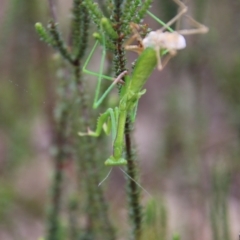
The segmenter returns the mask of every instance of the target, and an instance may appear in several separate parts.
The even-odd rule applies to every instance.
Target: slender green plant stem
[[[127,172],[131,178],[127,179],[128,183],[127,190],[128,199],[129,203],[129,217],[132,224],[132,231],[134,240],[140,240],[141,236],[141,226],[142,218],[140,200],[140,190],[136,184],[137,180],[137,170],[136,165],[134,159],[133,149],[131,136],[130,131],[131,133],[131,126],[130,119],[131,118],[127,117],[125,128],[126,157],[128,162],[127,167]],[[118,35],[116,42],[116,49],[114,55],[114,61],[116,76],[123,72],[126,68],[126,64],[125,53],[123,46],[123,39],[121,31],[121,17],[122,13],[121,8],[122,0],[115,0],[114,16],[115,24],[115,30]]]
[[[67,96],[60,96],[61,98],[59,102],[60,107],[62,105],[59,116],[55,116],[55,128],[53,132],[55,136],[54,138],[54,142],[56,150],[54,161],[54,175],[53,179],[52,192],[50,209],[48,217],[48,226],[46,240],[57,240],[61,239],[61,234],[60,229],[61,231],[60,220],[60,214],[62,202],[62,195],[63,191],[62,187],[64,175],[63,172],[63,168],[64,162],[67,157],[67,154],[65,150],[67,139],[65,130],[67,129],[69,112],[66,107],[66,101],[65,97]],[[53,20],[56,21],[56,13],[55,6],[53,0],[49,0],[49,7],[51,15]],[[66,91],[66,84],[61,87],[63,88],[61,92],[65,95]]]
[[[90,124],[89,107],[87,101],[87,92],[84,85],[81,68],[81,60],[85,53],[87,46],[89,23],[89,19],[87,9],[82,4],[82,0],[73,0],[73,16],[72,27],[73,47],[71,51],[62,38],[56,23],[56,15],[53,2],[49,0],[50,7],[52,18],[48,26],[48,33],[39,22],[36,26],[41,38],[43,36],[45,41],[51,45],[60,52],[61,56],[72,66],[73,72],[73,77],[76,88],[79,115],[81,119],[77,121],[79,130],[79,122],[82,128],[87,128]],[[76,149],[78,161],[81,167],[78,172],[81,178],[84,183],[87,196],[86,207],[85,211],[87,222],[85,230],[81,234],[80,239],[99,239],[103,231],[105,240],[115,240],[115,233],[108,218],[107,211],[107,206],[105,202],[101,188],[98,188],[99,176],[97,171],[96,156],[94,156],[95,148],[93,139],[89,138],[84,139],[74,136],[77,141]],[[68,117],[72,110],[67,105],[67,94],[66,89],[62,88],[61,93],[59,107],[57,111],[55,135],[54,139],[57,151],[55,157],[55,169],[53,184],[53,189],[51,203],[51,210],[48,219],[48,225],[47,240],[57,240],[65,238],[61,235],[60,216],[63,191],[62,187],[63,179],[63,167],[64,161],[67,157],[66,146],[69,136],[66,135],[66,130],[71,124],[72,132],[75,131],[72,124],[76,121],[71,119],[70,123]],[[72,238],[78,234],[74,221],[71,221],[72,224],[71,233]],[[73,83],[69,81],[65,83],[69,87]],[[76,209],[79,207],[75,205]]]
[[[78,219],[77,215],[78,211],[78,199],[75,197],[69,200],[69,202],[68,210],[69,214],[68,219],[69,217],[69,238],[70,240],[74,240],[78,239],[79,235],[78,224]]]
[[[51,207],[48,218],[48,227],[46,240],[58,240],[59,238],[59,234],[58,234],[60,227],[59,225],[60,211],[62,199],[61,194],[62,196],[62,187],[63,175],[60,164],[61,165],[64,159],[61,155],[63,154],[59,153],[57,157],[56,155],[55,162],[55,170],[53,182],[52,192]]]
[[[107,214],[107,206],[105,201],[103,197],[102,189],[97,186],[100,181],[99,172],[95,170],[97,169],[96,156],[95,152],[96,152],[94,141],[90,136],[86,138],[78,138],[78,144],[81,144],[84,150],[84,157],[82,154],[80,160],[79,158],[79,162],[81,173],[85,173],[85,188],[87,195],[86,209],[87,215],[87,227],[85,232],[80,239],[97,239],[98,234],[96,230],[96,223],[99,222],[98,224],[101,226],[101,231],[104,236],[104,239],[109,240],[115,240],[115,233],[112,226]],[[90,125],[90,121],[88,109],[88,105],[86,99],[86,93],[82,79],[81,74],[81,69],[80,64],[74,68],[75,82],[77,86],[78,92],[78,96],[81,96],[80,106],[81,112],[81,126],[86,128]]]
[[[50,14],[52,17],[52,18],[54,21],[55,23],[57,21],[56,12],[56,6],[54,2],[54,0],[48,0],[49,7],[50,13]]]
[[[54,160],[54,175],[53,179],[52,192],[50,209],[48,217],[48,227],[46,240],[57,240],[61,239],[60,234],[60,213],[62,201],[62,189],[63,177],[64,177],[63,173],[63,169],[64,161],[67,157],[67,153],[65,151],[66,139],[65,132],[66,131],[62,130],[67,128],[67,119],[68,113],[65,108],[65,110],[61,112],[59,118],[56,119],[56,125],[54,141],[56,148],[56,154]]]
[[[136,183],[138,180],[138,173],[135,159],[135,155],[133,151],[133,148],[131,138],[131,131],[132,131],[130,118],[128,115],[127,120],[125,126],[125,131],[126,153],[126,157],[128,161],[127,168],[127,172],[131,179],[129,178],[127,179],[128,181],[127,191],[129,204],[129,217],[131,221],[133,226],[132,227],[133,239],[136,240],[140,240],[141,238],[142,224],[142,208],[140,202],[140,190],[137,185]]]
[[[121,10],[121,5],[123,1],[121,0],[115,0],[114,3],[115,3],[114,12],[114,16],[113,16],[115,23],[115,31],[117,32],[118,36],[118,37],[115,42],[116,47],[115,49],[114,56],[114,60],[115,72],[116,76],[117,76],[125,70],[126,70],[126,62],[125,53],[123,45],[123,39],[121,29],[121,23],[120,18],[122,13]]]

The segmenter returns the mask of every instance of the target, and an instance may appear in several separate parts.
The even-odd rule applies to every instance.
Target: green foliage
[[[53,47],[68,64],[59,66],[64,73],[58,83],[58,103],[55,109],[56,114],[54,123],[48,124],[52,127],[50,131],[53,136],[56,150],[54,173],[48,217],[49,226],[47,239],[69,239],[73,240],[80,239],[100,239],[113,240],[117,239],[107,212],[107,205],[115,204],[109,200],[106,204],[101,187],[96,186],[100,181],[102,158],[106,143],[97,142],[89,138],[81,139],[76,136],[76,132],[91,125],[94,118],[89,107],[88,98],[89,90],[84,83],[84,78],[81,72],[83,58],[87,50],[90,18],[87,11],[90,10],[91,19],[93,19],[99,31],[93,35],[106,49],[112,51],[106,55],[110,64],[107,68],[111,68],[112,57],[114,53],[115,75],[125,69],[125,55],[123,43],[130,33],[129,22],[140,23],[152,1],[129,0],[119,1],[106,0],[106,5],[101,1],[100,8],[92,1],[85,0],[83,5],[81,0],[73,0],[70,34],[67,41],[63,39],[58,23],[53,19],[45,29],[40,22],[36,24],[36,30],[41,40]],[[35,149],[30,144],[28,136],[32,130],[32,111],[40,110],[34,103],[45,98],[44,91],[38,84],[34,84],[31,92],[33,96],[21,95],[22,91],[18,91],[14,88],[8,88],[1,85],[1,105],[0,105],[2,132],[10,132],[6,140],[9,152],[6,163],[7,174],[12,177],[8,165],[12,171],[21,159],[32,158],[27,152],[28,149]],[[130,228],[134,239],[147,239],[152,240],[159,239],[163,240],[166,233],[168,218],[166,208],[162,202],[152,201],[148,203],[145,211],[142,210],[140,202],[140,190],[132,180],[128,179],[127,193],[129,202],[128,212],[131,225],[125,224],[126,228]],[[12,50],[15,61],[14,66],[21,70],[34,64],[35,59],[41,59],[41,64],[49,65],[49,61],[44,56],[43,48],[34,45],[33,52],[35,52],[34,58],[25,60],[23,66],[19,60],[28,53],[29,45],[22,34],[23,30],[22,26],[27,26],[22,22],[23,16],[18,13],[26,6],[30,9],[25,15],[35,20],[36,16],[33,6],[37,2],[25,0],[23,4],[15,0],[17,17],[21,24],[17,23],[14,29],[9,28],[13,34],[19,29],[16,36],[7,38],[26,45],[18,56],[18,50]],[[125,156],[129,162],[128,173],[134,180],[138,181],[138,173],[136,165],[135,153],[130,135],[132,128],[130,117],[128,117],[125,128],[125,138],[127,145]],[[16,197],[11,187],[4,183],[0,187],[0,213],[3,220],[11,208]],[[46,80],[45,86],[48,90],[53,76],[49,78],[45,68],[38,64],[33,74],[29,76],[16,74],[15,68],[9,70],[19,78],[17,83],[21,84],[21,79],[28,79],[31,84],[38,74],[42,82]],[[174,145],[182,142],[181,136],[181,115],[175,113],[171,118],[169,129],[170,141]],[[229,96],[237,99],[238,84],[237,79],[239,74],[237,65],[229,69],[226,78],[229,84],[233,78],[231,89],[225,88],[228,92]],[[215,203],[227,195],[226,185],[229,184],[224,174],[219,174],[216,186],[214,185],[216,197],[213,201]],[[226,202],[218,207],[213,209],[216,213],[216,218],[227,212]],[[31,106],[32,110],[27,110],[23,104],[24,98]],[[226,228],[226,224],[219,223],[217,218],[217,229]],[[75,197],[66,210],[66,204],[73,194]],[[53,101],[43,100],[47,102],[43,107],[50,108]],[[121,222],[118,226],[118,232],[121,233],[127,229],[121,228]],[[69,220],[65,217],[70,211],[74,216]],[[68,163],[73,161],[74,175],[71,171],[72,164],[68,169]],[[172,76],[178,76],[179,72],[172,71]],[[175,234],[172,239],[179,240],[179,235]],[[107,102],[100,111],[101,112],[107,108]],[[166,182],[170,178],[168,172],[166,172],[167,177]],[[185,165],[180,162],[178,169]],[[115,211],[119,206],[115,206],[111,208]],[[91,7],[86,6],[86,2],[90,3]],[[202,68],[196,74],[200,75]],[[166,159],[169,164],[169,154]],[[177,130],[177,134],[170,132]],[[3,56],[12,56],[4,53]],[[49,95],[54,95],[50,90]],[[160,104],[165,104],[164,99]],[[237,107],[234,112],[239,112]],[[204,55],[209,56],[208,51]],[[153,99],[157,105],[157,99]],[[37,140],[39,136],[34,134]],[[182,188],[178,191],[182,194]],[[11,228],[12,233],[16,230]],[[40,49],[40,54],[36,53]],[[175,155],[178,160],[179,155]],[[69,178],[69,169],[71,174]]]
[[[56,45],[54,43],[54,41],[53,39],[47,31],[43,26],[41,23],[36,23],[35,26],[36,31],[38,34],[40,38],[40,40],[41,40],[52,46]]]
[[[11,186],[7,183],[0,182],[0,223],[3,222],[4,218],[6,221],[6,217],[9,212],[10,212],[11,208],[12,207],[14,203],[14,199],[16,195],[14,191]]]
[[[167,210],[165,205],[162,200],[158,201],[154,199],[151,199],[147,204],[145,211],[144,218],[143,235],[142,239],[157,239],[166,240],[167,238],[167,232],[168,226],[167,222],[168,222]]]
[[[89,20],[87,8],[82,3],[82,1],[75,0],[73,3],[73,16],[71,24],[71,42],[65,43],[57,24],[54,20],[50,20],[46,31],[40,23],[35,24],[37,32],[42,39],[49,44],[61,54],[63,60],[67,61],[71,68],[72,75],[69,79],[65,79],[65,76],[61,77],[59,86],[58,97],[58,102],[55,113],[54,137],[55,153],[54,159],[55,163],[54,170],[52,187],[51,202],[48,214],[48,223],[47,240],[60,240],[65,238],[66,226],[62,227],[63,219],[61,214],[63,205],[64,193],[63,184],[65,180],[63,167],[69,158],[75,159],[78,167],[77,173],[78,179],[83,184],[85,195],[85,203],[81,204],[82,214],[85,214],[90,223],[85,229],[77,230],[80,226],[73,226],[74,221],[70,222],[69,230],[70,228],[73,236],[77,231],[80,239],[97,239],[101,236],[105,236],[104,239],[114,239],[114,231],[108,219],[107,208],[101,189],[96,184],[100,182],[98,173],[94,170],[97,166],[94,142],[90,139],[81,139],[75,134],[78,128],[85,128],[90,125],[87,97],[87,92],[85,88],[81,71],[81,62],[86,50],[87,46],[89,26]]]
[[[118,37],[117,33],[115,31],[112,26],[110,22],[107,18],[102,18],[101,21],[101,25],[105,31],[106,35],[110,38],[114,40],[116,40]]]
[[[73,41],[72,46],[72,50],[74,57],[75,60],[80,59],[84,56],[87,45],[89,22],[88,12],[87,10],[82,3],[82,0],[75,0],[73,3],[73,9],[72,28],[72,37]]]
[[[53,22],[52,19],[50,22],[49,20],[48,28],[49,32],[51,35],[54,41],[53,45],[52,46],[58,50],[61,53],[62,57],[70,62],[73,62],[72,57],[64,41],[61,36],[61,34],[58,28],[58,24]]]
[[[132,15],[134,16],[132,20],[131,21],[135,23],[140,23],[142,21],[146,14],[148,9],[149,9],[153,1],[154,0],[147,0],[142,3],[140,0],[140,4],[137,6],[141,6],[141,8],[140,9],[136,9],[137,12],[137,15],[136,12],[131,14]]]
[[[210,208],[211,219],[212,229],[213,238],[215,239],[219,239],[230,240],[229,222],[228,219],[228,209],[227,204],[230,179],[230,175],[229,171],[226,167],[225,165],[221,165],[219,164],[213,171],[212,178],[213,194],[211,203]]]
[[[107,8],[109,11],[106,17],[96,4],[89,0],[85,0],[84,3],[85,7],[89,10],[89,14],[93,21],[101,32],[99,34],[95,33],[94,36],[103,45],[105,54],[105,49],[113,51],[114,55],[113,57],[115,76],[117,76],[121,73],[123,73],[126,68],[125,63],[126,65],[125,51],[123,45],[124,39],[128,38],[131,31],[130,30],[130,22],[138,23],[142,20],[148,9],[152,1],[145,1],[143,5],[140,0],[122,2],[117,0],[113,2],[108,2]],[[133,232],[132,238],[137,240],[141,238],[142,230],[142,208],[140,204],[140,191],[136,183],[138,176],[134,151],[132,146],[130,133],[132,128],[131,117],[132,116],[128,115],[142,94],[136,95],[132,105],[124,99],[128,99],[122,93],[129,91],[125,90],[120,94],[122,98],[119,107],[119,116],[117,125],[118,127],[116,138],[114,141],[114,148],[113,155],[104,163],[111,164],[127,162],[122,157],[124,135],[125,133],[126,147],[126,158],[128,162],[127,167],[127,174],[131,177],[128,180],[128,185],[127,189],[129,206],[129,217],[131,224],[132,234]],[[148,78],[143,75],[144,81]],[[106,15],[106,8],[104,8],[104,11]],[[154,60],[155,58],[155,52],[154,54]]]
[[[72,41],[71,52],[69,51],[69,47],[62,38],[60,30],[58,28],[58,24],[51,20],[49,22],[46,30],[41,23],[36,23],[35,28],[41,40],[42,40],[54,48],[59,51],[63,58],[73,65],[75,65],[84,55],[87,46],[88,28],[89,23],[88,14],[86,8],[82,5],[82,1],[77,0],[73,2],[73,8],[72,31]]]
[[[174,234],[172,240],[180,240],[181,239],[179,234]]]
[[[85,6],[89,9],[90,16],[96,25],[98,29],[104,29],[104,33],[106,37],[105,47],[110,50],[113,50],[111,43],[115,41],[117,38],[126,39],[131,32],[130,26],[129,22],[140,23],[145,16],[147,11],[152,3],[152,0],[147,0],[143,2],[140,0],[131,1],[119,2],[119,6],[121,6],[121,10],[122,11],[118,12],[117,8],[114,8],[114,4],[111,3],[107,4],[108,12],[107,16],[101,11],[97,3],[94,3],[90,0],[84,0],[83,2]],[[95,35],[99,39],[99,35]],[[100,34],[103,34],[102,30]],[[115,15],[118,14],[119,16]]]
[[[35,24],[35,28],[37,32],[39,35],[40,39],[58,50],[64,59],[69,60],[67,61],[71,62],[73,61],[71,56],[65,44],[57,27],[57,24],[55,23],[51,20],[48,25],[48,31],[43,27],[41,23],[37,23]]]
[[[76,1],[73,1],[72,19],[72,40],[73,38],[72,47],[74,52],[78,52],[81,47],[82,42],[80,38],[82,35],[81,31],[84,31],[83,27],[83,23],[82,18],[84,17],[84,13],[82,4],[80,3],[83,1],[79,0],[75,0]]]
[[[102,19],[104,15],[103,14],[98,6],[98,4],[93,2],[92,0],[84,0],[83,3],[83,4],[88,10],[90,16],[96,25],[100,28],[100,24],[101,20]]]

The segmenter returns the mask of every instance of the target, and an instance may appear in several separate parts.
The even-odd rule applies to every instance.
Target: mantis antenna
[[[128,174],[126,173],[128,172],[124,171],[120,166],[119,168],[127,177],[127,178],[131,179],[135,184],[136,182],[136,185],[140,188],[151,198],[153,198],[153,196],[143,187]],[[110,175],[112,171],[113,168],[112,167],[106,176],[98,185],[98,187],[104,182],[105,182]]]
[[[106,176],[98,185],[98,188],[106,179],[107,181],[107,179],[110,175],[112,171],[113,168],[112,167]]]

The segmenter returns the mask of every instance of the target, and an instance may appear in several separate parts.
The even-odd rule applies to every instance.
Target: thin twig
[[[54,0],[48,0],[49,6],[50,14],[54,21],[55,23],[57,21],[56,12],[56,4]]]

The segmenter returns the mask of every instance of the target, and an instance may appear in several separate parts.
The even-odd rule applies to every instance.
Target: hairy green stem
[[[63,168],[64,162],[67,157],[67,154],[65,150],[66,142],[66,134],[64,130],[67,128],[67,120],[68,112],[65,108],[60,112],[60,116],[56,120],[56,127],[55,131],[54,141],[56,148],[56,154],[54,160],[54,173],[52,189],[51,205],[48,217],[48,228],[46,240],[57,240],[61,239],[60,234],[60,214],[62,199],[62,191],[63,176],[64,178],[63,172]]]
[[[99,225],[102,233],[102,237],[107,240],[115,240],[115,233],[107,214],[107,206],[103,194],[102,189],[98,187],[98,183],[100,182],[99,173],[96,169],[97,169],[96,157],[95,140],[90,137],[84,138],[78,138],[78,143],[84,151],[84,155],[80,153],[79,166],[81,171],[84,175],[85,180],[84,183],[86,191],[87,197],[86,207],[87,217],[87,227],[85,233],[81,237],[81,239],[97,239],[98,233],[95,225]],[[81,124],[83,128],[87,128],[90,124],[89,120],[90,121],[88,109],[88,105],[86,99],[86,93],[82,79],[81,74],[81,69],[80,64],[75,69],[74,76],[75,74],[75,82],[77,86],[78,92],[78,96],[81,96],[80,106],[81,112]]]
[[[127,179],[128,183],[128,187],[127,192],[129,204],[129,217],[132,224],[132,228],[133,236],[134,240],[140,240],[141,236],[141,228],[142,218],[140,200],[140,191],[136,183],[137,181],[136,176],[137,178],[137,172],[136,165],[134,159],[133,149],[131,136],[130,131],[131,133],[131,126],[130,119],[128,116],[125,125],[125,134],[126,154],[126,158],[128,162],[127,167],[127,172],[132,179]],[[114,17],[115,23],[114,21],[115,29],[116,33],[117,31],[118,37],[115,43],[116,47],[114,54],[114,58],[115,72],[117,76],[125,70],[126,70],[126,62],[125,53],[123,45],[123,37],[121,29],[122,24],[121,21],[122,12],[121,9],[121,5],[123,1],[119,0],[115,0]]]
[[[128,162],[127,167],[127,171],[128,175],[132,178],[128,178],[128,183],[127,190],[129,205],[129,217],[131,221],[133,226],[132,227],[133,239],[136,240],[140,240],[141,238],[142,224],[142,208],[140,202],[140,190],[136,183],[138,180],[137,168],[135,159],[135,155],[133,151],[133,148],[131,138],[131,130],[132,132],[131,126],[130,117],[127,117],[127,120],[125,126],[125,131],[126,153],[126,157]]]

